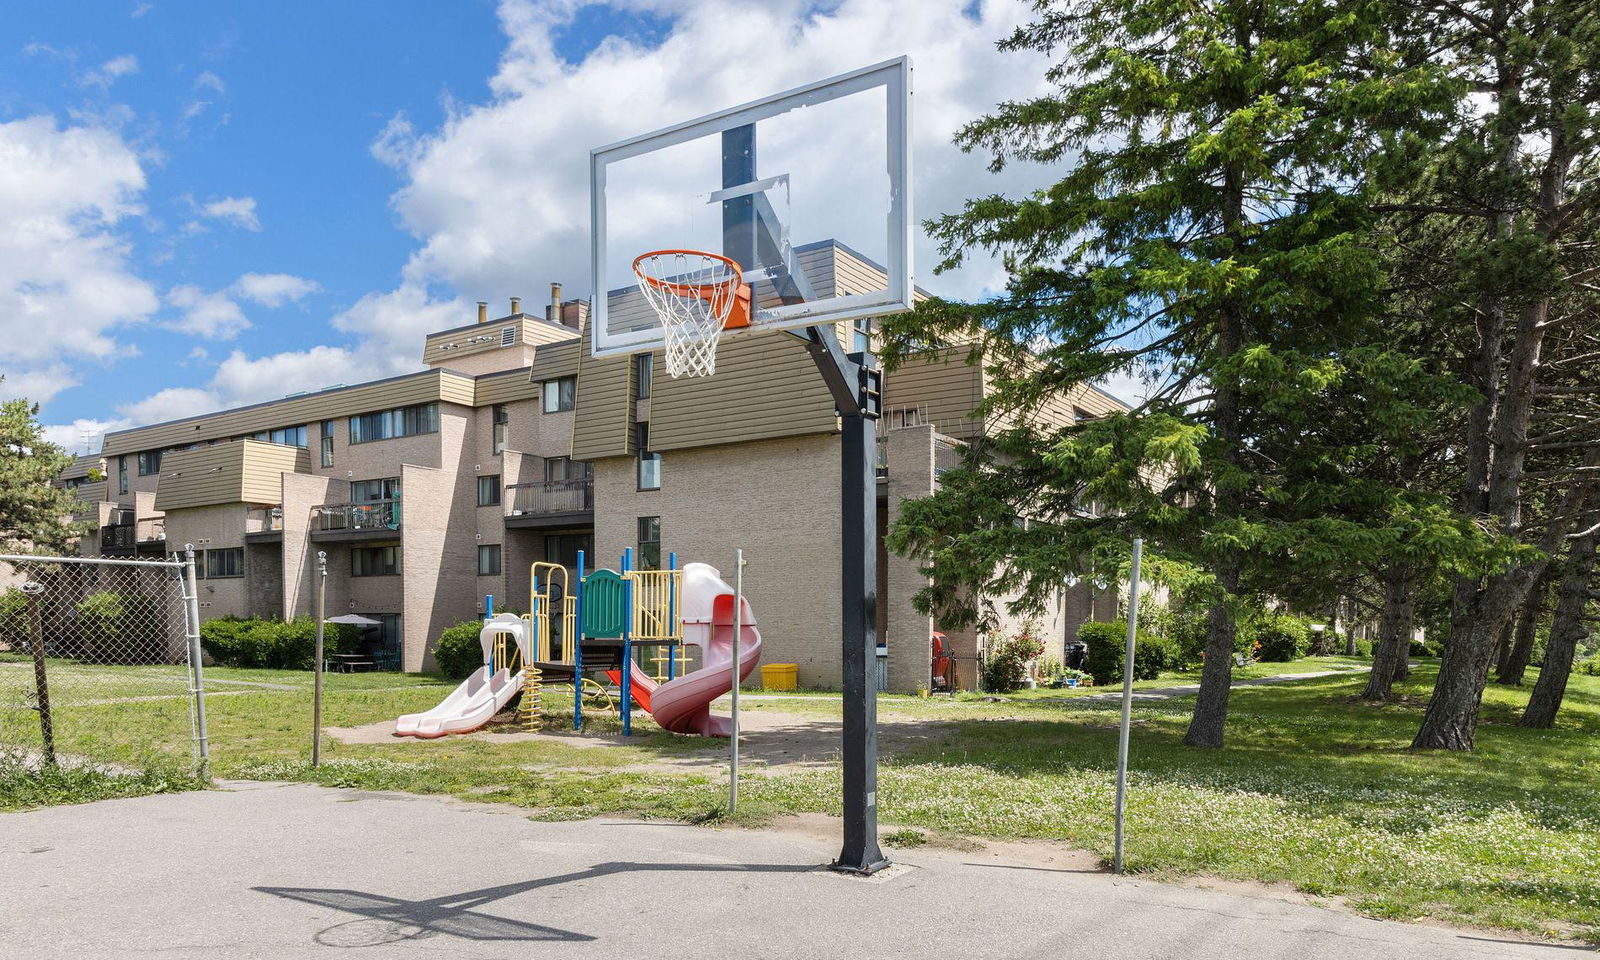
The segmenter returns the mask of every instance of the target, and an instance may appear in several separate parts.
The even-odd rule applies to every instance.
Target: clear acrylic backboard
[[[639,289],[632,262],[641,254],[656,250],[699,249],[727,257],[738,263],[752,292],[749,326],[729,333],[781,330],[875,317],[911,309],[914,284],[910,243],[913,224],[910,171],[911,63],[904,56],[591,150],[592,277],[591,352],[600,357],[658,348],[664,339],[659,319]]]

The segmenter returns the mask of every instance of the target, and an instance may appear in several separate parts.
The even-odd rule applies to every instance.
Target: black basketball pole
[[[876,424],[881,412],[881,374],[869,352],[845,355],[831,326],[805,328],[806,344],[833,397],[842,421],[841,458],[841,575],[843,727],[843,847],[833,866],[838,870],[868,875],[888,865],[878,843],[877,800],[876,684],[869,675],[876,648],[877,526],[876,481]],[[760,228],[752,195],[722,201],[724,254],[749,271],[760,261]],[[757,181],[757,146],[753,124],[722,132],[722,176],[724,189]]]

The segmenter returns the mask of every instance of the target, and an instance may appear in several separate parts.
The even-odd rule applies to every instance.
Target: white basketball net
[[[633,264],[641,291],[659,317],[663,328],[665,361],[668,373],[674,378],[685,376],[709,376],[714,373],[716,350],[723,327],[738,297],[743,278],[736,264],[718,255],[693,251],[673,250],[644,254]]]

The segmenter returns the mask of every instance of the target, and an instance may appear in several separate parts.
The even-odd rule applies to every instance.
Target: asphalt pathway
[[[864,881],[825,870],[837,842],[805,833],[731,830],[631,821],[533,822],[513,808],[404,795],[273,784],[235,784],[228,790],[139,798],[0,815],[0,959],[35,960],[118,958],[328,958],[350,949],[365,957],[504,958],[773,958],[961,958],[1256,960],[1550,958],[1580,955],[1571,948],[1527,943],[1490,934],[1378,921],[1285,900],[1182,887],[982,853],[919,848],[899,853],[892,871]]]

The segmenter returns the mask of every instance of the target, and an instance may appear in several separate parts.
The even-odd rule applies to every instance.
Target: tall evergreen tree
[[[1050,94],[1004,105],[959,133],[959,146],[990,153],[994,170],[1016,160],[1067,167],[1056,182],[1026,197],[984,196],[933,223],[949,269],[975,247],[1001,254],[1011,277],[1000,297],[974,305],[935,300],[886,324],[885,360],[891,366],[930,342],[965,345],[969,362],[984,364],[993,389],[981,413],[1014,415],[966,470],[949,473],[933,498],[907,506],[890,540],[895,549],[927,557],[933,585],[921,599],[949,621],[973,618],[969,587],[1017,589],[1026,608],[1086,568],[1108,577],[1119,570],[1130,534],[1144,535],[1164,561],[1202,572],[1210,609],[1202,685],[1186,742],[1203,748],[1223,745],[1238,601],[1268,583],[1289,555],[1338,553],[1350,539],[1318,535],[1320,522],[1281,508],[1286,501],[1336,503],[1345,491],[1316,471],[1289,470],[1263,453],[1314,423],[1326,392],[1352,369],[1342,356],[1373,329],[1383,286],[1381,259],[1367,238],[1374,178],[1406,176],[1413,130],[1447,92],[1429,63],[1402,50],[1412,37],[1403,8],[1374,0],[1095,0],[1039,3],[1034,20],[1000,43],[1002,49],[1046,52]],[[1025,415],[1043,400],[1084,383],[1133,372],[1146,376],[1150,396],[1133,411],[1063,428],[1042,427]],[[1092,499],[1106,511],[1086,520],[1077,507]]]
[[[0,552],[50,553],[63,551],[81,530],[68,519],[78,505],[71,494],[51,484],[72,459],[61,448],[47,441],[36,418],[38,407],[23,399],[0,402]]]

